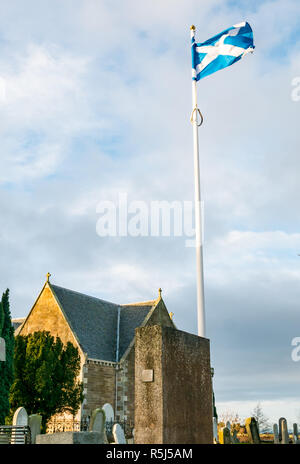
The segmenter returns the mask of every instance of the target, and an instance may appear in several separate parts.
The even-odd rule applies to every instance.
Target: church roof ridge
[[[158,301],[156,300],[148,300],[150,301],[136,302],[123,304],[119,305],[122,307],[129,306],[152,306]]]
[[[99,301],[104,303],[108,303],[117,307],[136,306],[153,306],[157,301],[157,299],[150,300],[146,301],[139,301],[130,303],[126,303],[122,304],[114,303],[108,300],[105,300],[101,298],[89,295],[85,293],[80,292],[64,287],[54,284],[53,284],[49,282],[49,283],[52,287],[67,291],[76,294]]]
[[[71,289],[53,284],[49,282],[49,283],[54,289],[57,288],[58,288],[65,291],[71,292],[75,294],[83,296],[91,299],[95,299],[96,300],[104,303],[108,303],[117,307],[122,306],[120,305],[107,300],[101,299],[101,298],[86,294],[86,293],[79,292]]]

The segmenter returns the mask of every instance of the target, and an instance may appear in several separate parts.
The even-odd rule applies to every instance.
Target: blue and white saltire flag
[[[202,43],[196,43],[194,37],[192,37],[192,78],[197,81],[219,70],[231,65],[242,58],[246,54],[254,51],[253,37],[253,33],[250,25],[246,21],[231,27],[225,30],[219,34]]]

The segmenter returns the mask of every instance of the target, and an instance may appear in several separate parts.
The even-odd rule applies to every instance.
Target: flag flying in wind
[[[231,65],[242,58],[246,54],[254,51],[253,37],[253,33],[250,25],[246,22],[242,22],[227,29],[203,43],[196,43],[194,37],[192,37],[192,78],[197,81],[219,70]]]

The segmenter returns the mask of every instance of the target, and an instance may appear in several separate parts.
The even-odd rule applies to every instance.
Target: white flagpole
[[[197,106],[197,93],[196,80],[192,79],[192,90],[193,108],[191,120],[193,127],[194,157],[195,192],[195,217],[196,239],[196,256],[197,278],[197,305],[198,327],[198,335],[202,337],[206,337],[205,322],[205,312],[204,289],[203,264],[203,247],[201,219],[201,201],[200,178],[199,150],[198,131],[198,114],[201,114]],[[191,38],[195,37],[195,26],[190,26]]]

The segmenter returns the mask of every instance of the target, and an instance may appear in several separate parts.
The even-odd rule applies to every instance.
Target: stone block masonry
[[[60,433],[46,434],[41,434],[37,435],[36,440],[36,444],[96,444],[103,444],[103,435],[99,432],[58,432]]]
[[[156,326],[137,327],[136,332],[135,357],[135,443],[142,444],[196,444],[213,443],[212,396],[212,388],[209,340],[169,327]],[[153,381],[145,381],[145,370],[153,370]],[[148,372],[146,378],[152,380]]]
[[[90,415],[94,409],[101,408],[106,403],[110,403],[115,409],[115,365],[112,363],[88,360],[83,370],[83,379],[85,399],[83,406],[83,415],[85,416]]]

